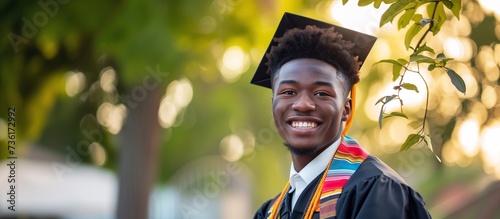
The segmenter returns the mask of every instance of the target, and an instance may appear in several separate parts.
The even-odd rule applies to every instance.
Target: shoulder
[[[377,178],[390,180],[396,183],[400,183],[406,185],[406,182],[390,167],[382,161],[377,158],[373,156],[368,156],[363,162],[353,175],[344,188],[349,188],[362,181],[373,179]]]
[[[269,200],[262,204],[260,208],[257,211],[254,216],[254,219],[263,219],[267,218],[267,214],[272,204],[277,197],[274,198]]]
[[[353,217],[368,218],[430,218],[430,216],[425,208],[425,203],[420,194],[407,185],[405,181],[393,170],[388,166],[377,158],[370,155],[360,166],[345,185],[338,201],[337,208],[339,215],[348,216],[350,217],[338,217],[341,218],[351,218]]]

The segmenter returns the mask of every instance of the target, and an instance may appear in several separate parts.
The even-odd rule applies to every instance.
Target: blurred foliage
[[[20,0],[0,2],[1,37],[0,92],[1,100],[0,128],[5,126],[8,106],[16,106],[18,154],[36,157],[32,148],[42,148],[62,157],[66,156],[68,148],[77,150],[80,145],[98,141],[106,152],[105,162],[99,165],[93,156],[82,156],[83,162],[116,171],[120,147],[116,135],[100,122],[98,112],[103,103],[111,103],[114,107],[125,106],[129,114],[134,109],[124,101],[125,95],[133,95],[134,88],[143,87],[147,78],[154,80],[165,90],[173,81],[187,79],[193,88],[193,100],[179,112],[173,125],[162,130],[161,146],[157,182],[163,185],[171,183],[171,177],[189,162],[211,155],[222,155],[221,142],[226,136],[235,134],[244,142],[244,152],[237,161],[251,168],[255,192],[254,208],[278,193],[288,177],[290,158],[274,128],[271,112],[271,92],[248,84],[284,11],[288,11],[336,23],[326,7],[341,1],[301,0],[286,1],[198,0],[176,1],[140,0],[88,1],[55,0],[37,1]],[[490,75],[498,71],[499,58],[490,54],[500,54],[498,43],[499,23],[492,14],[487,14],[474,0],[463,0],[460,21],[453,18],[455,11],[445,15],[451,19],[450,24],[441,26],[441,33],[447,36],[427,43],[438,54],[444,52],[443,43],[449,36],[470,43],[470,57],[448,62],[467,83],[467,97],[461,97],[448,86],[430,85],[431,104],[428,119],[428,129],[437,154],[444,159],[443,164],[437,163],[429,150],[418,145],[412,150],[395,154],[412,129],[397,118],[388,119],[381,130],[377,124],[376,94],[382,94],[386,87],[392,90],[393,66],[377,65],[370,69],[366,63],[361,72],[362,79],[358,91],[358,111],[349,135],[358,139],[372,154],[377,155],[400,172],[411,185],[415,185],[432,207],[434,203],[439,203],[438,194],[445,186],[457,180],[460,174],[485,177],[480,171],[484,161],[481,148],[471,155],[462,151],[457,132],[463,123],[464,118],[477,117],[480,128],[491,124],[500,116],[498,78]],[[404,56],[404,36],[392,26],[375,31],[379,39],[367,62],[372,64],[382,59]],[[248,64],[232,78],[221,75],[225,54],[233,45],[243,51]],[[77,94],[70,97],[67,92],[68,78],[80,72],[85,76],[84,84]],[[117,72],[112,91],[103,88],[103,70],[110,66]],[[484,95],[492,95],[483,91],[491,88],[496,96],[493,106],[485,105]],[[422,102],[410,106],[405,113],[412,115],[422,110]],[[494,66],[475,56],[483,53],[493,57]],[[437,75],[425,74],[429,80],[452,84]],[[395,1],[361,1],[365,4],[377,3],[380,7]],[[161,80],[151,78],[149,69],[162,73]],[[446,165],[459,165],[468,169],[452,170]],[[443,150],[452,151],[457,157],[445,157]],[[3,146],[6,139],[1,132],[0,141]],[[7,155],[1,151],[0,156],[3,160]],[[455,33],[460,28],[465,34]]]

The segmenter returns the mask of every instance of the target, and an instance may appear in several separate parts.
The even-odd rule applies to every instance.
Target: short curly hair
[[[267,72],[271,77],[272,82],[281,66],[292,60],[302,58],[311,58],[323,61],[335,67],[339,73],[340,79],[346,83],[344,90],[348,93],[353,85],[359,81],[359,75],[360,63],[357,56],[354,56],[353,51],[354,45],[352,42],[344,40],[341,34],[334,31],[334,27],[328,28],[321,28],[310,25],[303,29],[294,28],[289,30],[280,38],[276,38],[273,40],[279,44],[271,48],[270,52],[265,55],[268,59],[267,66],[269,67]]]

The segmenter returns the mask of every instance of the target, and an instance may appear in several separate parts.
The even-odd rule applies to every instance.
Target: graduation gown
[[[337,203],[336,210],[336,219],[365,218],[402,219],[400,218],[432,218],[425,208],[423,199],[418,193],[408,186],[398,174],[388,166],[377,158],[372,156],[368,156],[359,167],[343,188]],[[282,206],[278,213],[282,219],[300,219],[306,210],[323,173],[321,173],[307,186],[298,199],[293,210],[291,208],[291,194],[287,193],[284,198]],[[275,198],[264,203],[255,214],[254,219],[263,219],[267,218],[269,210]],[[319,219],[319,211],[313,214],[313,219]]]

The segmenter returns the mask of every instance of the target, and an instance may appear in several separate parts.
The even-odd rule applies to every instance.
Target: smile
[[[289,123],[293,128],[308,129],[315,128],[318,124],[318,123],[310,121],[293,121]]]

